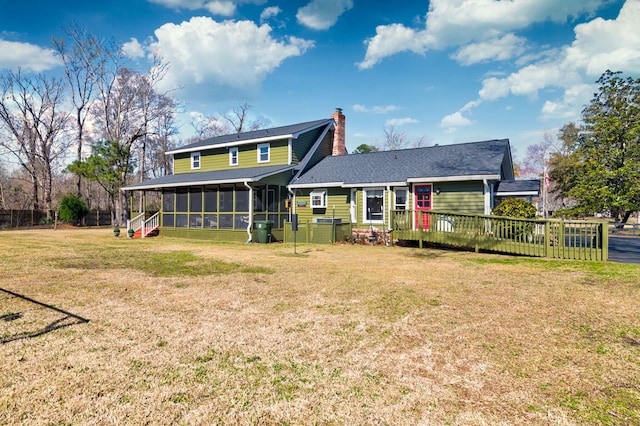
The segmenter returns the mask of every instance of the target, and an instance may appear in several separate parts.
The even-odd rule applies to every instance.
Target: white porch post
[[[491,189],[487,179],[483,179],[484,193],[484,214],[487,215],[491,214]]]

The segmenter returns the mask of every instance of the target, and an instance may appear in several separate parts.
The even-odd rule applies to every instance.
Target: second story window
[[[258,149],[257,156],[257,162],[260,163],[266,163],[270,161],[270,145],[269,143],[265,143],[263,144],[258,144],[257,149]]]
[[[231,166],[235,166],[239,164],[238,153],[238,148],[230,148],[229,151],[229,165]]]
[[[200,169],[201,157],[199,152],[193,152],[195,153],[191,153],[191,169]]]

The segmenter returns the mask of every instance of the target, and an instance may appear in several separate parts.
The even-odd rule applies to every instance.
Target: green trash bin
[[[271,239],[271,234],[273,225],[272,221],[265,220],[263,221],[255,221],[255,227],[257,231],[257,238],[259,243],[269,243]]]

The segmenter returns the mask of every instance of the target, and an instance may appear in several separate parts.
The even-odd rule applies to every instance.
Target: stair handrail
[[[141,236],[143,238],[144,238],[159,227],[159,212],[157,212],[148,219],[143,221],[141,227],[142,227]]]
[[[127,229],[132,229],[136,231],[141,228],[144,222],[145,213],[143,212],[137,216],[133,219],[127,220]]]

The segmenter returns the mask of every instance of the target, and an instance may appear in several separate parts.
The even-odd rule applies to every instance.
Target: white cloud
[[[141,58],[145,56],[145,50],[142,44],[135,38],[131,38],[130,41],[123,44],[122,49],[125,55],[131,58]]]
[[[313,29],[320,30],[324,30],[330,28],[336,23],[339,16],[353,7],[353,0],[313,0],[305,6],[298,9],[296,16],[299,23]]]
[[[234,15],[236,10],[236,6],[233,2],[229,1],[211,1],[204,4],[205,9],[207,9],[211,14],[229,17]]]
[[[397,23],[377,27],[375,36],[365,41],[367,48],[365,59],[357,65],[362,69],[370,68],[386,57],[409,51],[422,54],[431,49],[441,49],[453,46],[463,46],[470,43],[486,42],[488,38],[495,40],[510,32],[524,29],[535,23],[544,22],[549,20],[562,22],[571,17],[593,13],[605,0],[564,0],[560,3],[556,0],[513,0],[509,1],[491,0],[430,0],[425,29],[413,29]],[[469,52],[463,53],[460,59],[469,59]]]
[[[377,26],[375,36],[365,41],[367,48],[364,60],[356,65],[361,69],[367,69],[372,67],[386,57],[402,51],[412,51],[419,54],[425,53],[430,43],[428,34],[425,32],[418,32],[401,24]]]
[[[627,0],[616,19],[606,20],[599,18],[576,26],[575,31],[576,37],[572,44],[559,49],[557,56],[544,58],[539,61],[526,66],[504,78],[491,78],[483,80],[483,86],[479,93],[481,100],[494,100],[511,94],[536,98],[540,90],[550,87],[558,87],[565,90],[562,98],[546,102],[542,111],[542,119],[576,117],[595,89],[593,81],[608,69],[619,70],[632,74],[640,74],[640,31],[637,25],[640,20],[640,0]]]
[[[380,114],[385,114],[389,112],[396,111],[400,109],[397,105],[378,106],[374,106],[370,108],[360,104],[356,104],[352,106],[353,110],[357,112],[371,113]]]
[[[60,60],[53,49],[45,49],[33,44],[8,41],[0,39],[0,69],[10,69],[14,70],[19,67],[25,70],[40,72],[51,69],[61,64]]]
[[[208,17],[195,17],[178,25],[170,23],[162,26],[155,31],[156,41],[151,47],[172,65],[162,84],[169,88],[207,84],[246,90],[254,89],[287,58],[304,54],[307,49],[313,47],[313,42],[293,37],[289,37],[286,41],[275,40],[271,35],[271,27],[267,24],[259,26],[250,21],[230,21],[218,22]]]
[[[260,18],[260,22],[263,23],[268,20],[280,14],[282,10],[281,11],[280,7],[275,6],[271,6],[273,7],[268,7],[264,9],[261,13]]]
[[[440,127],[446,128],[447,133],[451,133],[455,131],[456,128],[471,125],[473,122],[469,119],[463,116],[461,111],[456,112],[448,115],[443,118],[440,123]]]
[[[458,50],[452,57],[463,65],[469,65],[477,63],[500,60],[498,61],[502,61],[510,59],[523,53],[526,40],[511,33],[501,37],[467,45]]]
[[[413,118],[407,117],[403,118],[397,118],[389,119],[385,121],[385,126],[403,126],[409,124],[414,124],[419,123],[419,121]]]
[[[235,14],[238,4],[246,3],[259,4],[263,4],[266,0],[147,0],[153,3],[158,4],[170,8],[178,10],[182,9],[191,10],[206,10],[215,15],[230,17]]]
[[[621,9],[617,19],[608,20],[597,18],[589,22],[575,26],[576,39],[566,51],[566,62],[581,68],[590,76],[598,76],[608,69],[636,73],[640,72],[640,30],[638,24],[640,20],[640,0],[627,0]]]

